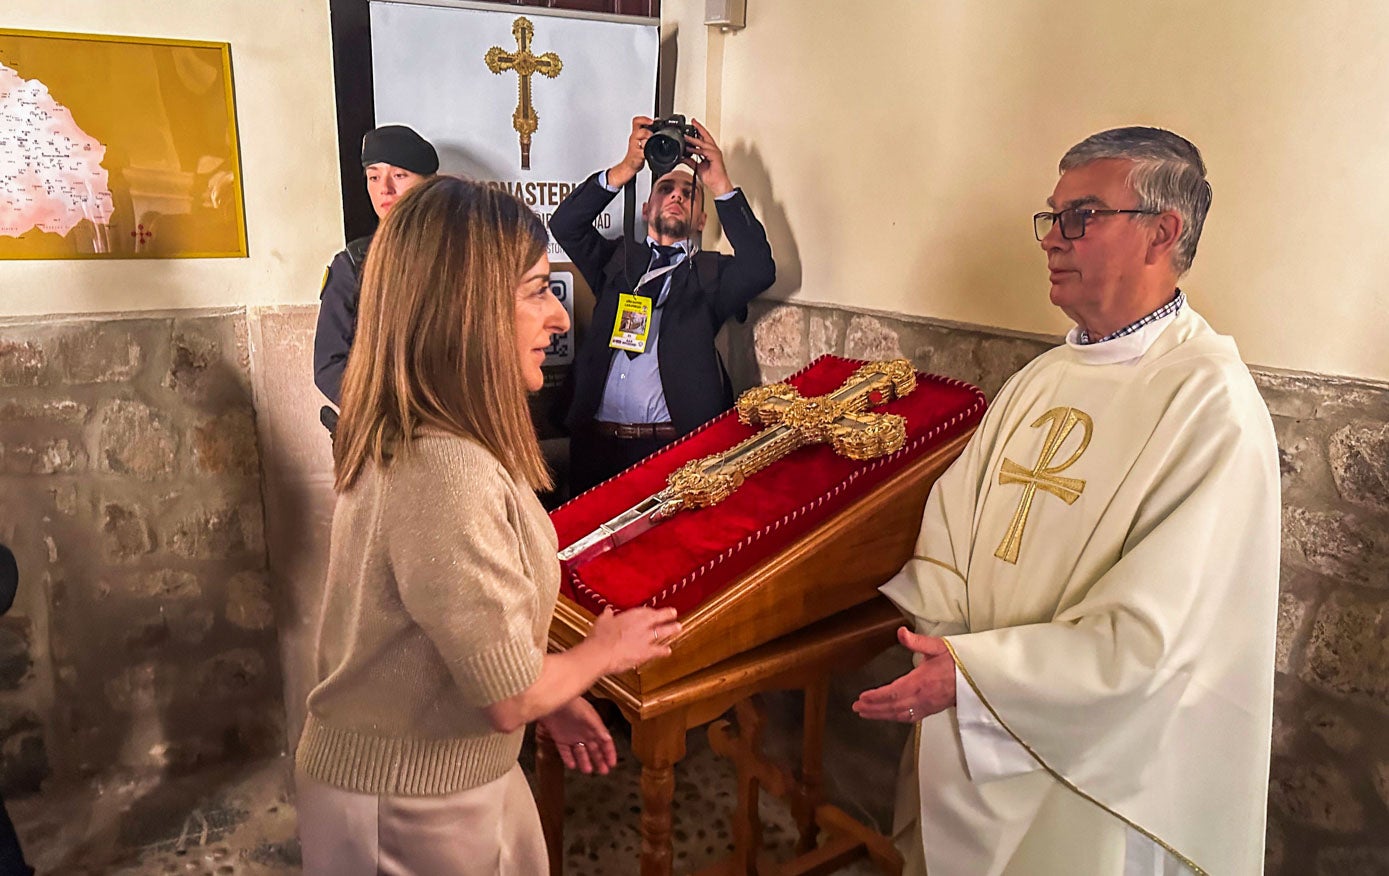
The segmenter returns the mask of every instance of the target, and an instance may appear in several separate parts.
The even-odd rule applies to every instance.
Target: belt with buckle
[[[597,434],[620,439],[648,439],[653,438],[669,440],[677,437],[676,430],[670,422],[625,424],[600,421],[596,421],[592,424]]]

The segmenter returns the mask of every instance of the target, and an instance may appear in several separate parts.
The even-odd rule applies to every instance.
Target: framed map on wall
[[[185,258],[246,257],[247,244],[229,44],[220,43],[0,29],[0,259]]]

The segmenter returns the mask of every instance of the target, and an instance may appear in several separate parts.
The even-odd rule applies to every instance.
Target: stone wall
[[[1389,871],[1389,386],[1313,375],[1279,373],[1255,368],[1252,372],[1272,414],[1279,444],[1283,478],[1283,547],[1267,861],[1269,874],[1347,876]],[[823,307],[769,302],[754,304],[747,324],[733,327],[726,339],[730,370],[738,387],[781,379],[823,353],[873,359],[905,355],[919,367],[976,383],[991,399],[1009,375],[1059,339],[1005,333],[977,327]],[[904,651],[886,654],[862,672],[836,681],[827,744],[830,777],[841,803],[885,827],[890,823],[891,789],[904,734],[899,729],[860,722],[847,708],[859,691],[905,671],[910,666]],[[779,718],[794,722],[794,704],[784,704]]]
[[[283,751],[284,713],[267,565],[256,414],[252,404],[247,324],[243,312],[181,312],[173,316],[0,322],[0,538],[15,550],[22,572],[16,607],[0,623],[0,793],[9,796],[36,791],[41,780],[80,781],[115,770],[177,773],[210,763]]]
[[[277,621],[282,672],[284,679],[287,744],[292,748],[297,742],[305,716],[305,701],[313,681],[313,632],[325,580],[334,503],[331,440],[318,415],[324,400],[312,382],[312,347],[318,309],[317,304],[252,309],[249,317],[252,348],[252,379],[257,412],[257,427],[263,459],[268,554]]]
[[[1254,372],[1273,417],[1278,436],[1283,477],[1283,551],[1270,813],[1269,858],[1271,872],[1332,874],[1389,873],[1389,597],[1389,387],[1331,378]]]
[[[281,752],[297,737],[307,685],[308,626],[321,584],[332,504],[330,459],[308,374],[314,310],[308,306],[120,319],[0,321],[0,539],[17,550],[23,577],[16,606],[0,623],[0,793],[10,796],[124,770],[182,772],[204,764]],[[1284,478],[1284,545],[1268,851],[1270,873],[1353,874],[1389,871],[1389,387],[1380,384],[1254,370],[1277,428]],[[753,305],[751,318],[725,338],[729,367],[740,387],[785,377],[822,352],[872,359],[906,354],[921,368],[972,381],[992,397],[1006,378],[1056,339],[841,309],[770,302]],[[834,685],[826,769],[839,803],[887,829],[903,729],[859,721],[847,707],[860,690],[906,670],[905,654],[896,650]],[[772,703],[773,719],[796,725],[795,702]]]

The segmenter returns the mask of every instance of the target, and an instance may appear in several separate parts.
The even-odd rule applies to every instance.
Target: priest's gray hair
[[[1201,154],[1195,145],[1177,134],[1158,128],[1134,126],[1111,129],[1092,135],[1071,148],[1059,162],[1060,173],[1104,159],[1126,159],[1135,163],[1127,180],[1139,198],[1138,209],[1175,212],[1181,217],[1183,226],[1172,256],[1173,265],[1180,277],[1191,267],[1212,197],[1212,191]]]

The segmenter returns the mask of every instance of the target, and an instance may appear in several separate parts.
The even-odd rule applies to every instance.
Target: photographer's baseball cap
[[[430,175],[437,172],[439,165],[438,155],[434,147],[411,128],[401,125],[385,125],[370,131],[363,137],[361,161],[363,167],[378,163],[384,163],[423,175]]]

